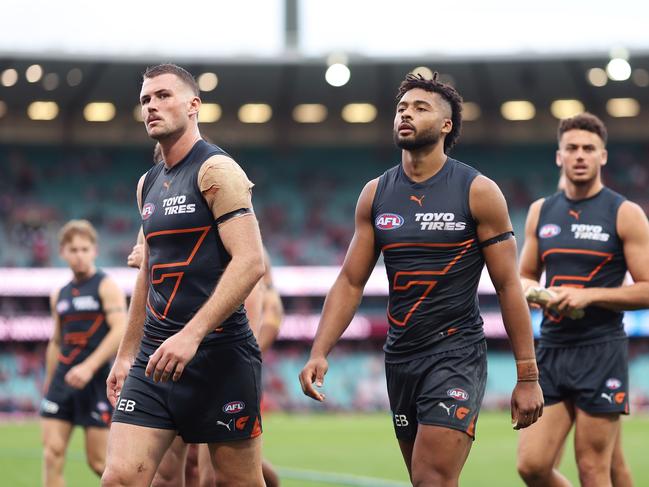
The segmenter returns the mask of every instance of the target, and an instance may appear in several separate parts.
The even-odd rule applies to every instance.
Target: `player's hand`
[[[325,395],[315,389],[314,384],[320,389],[324,383],[324,377],[328,370],[328,362],[325,357],[314,357],[309,360],[302,370],[299,376],[300,383],[304,394],[318,401],[324,401]]]
[[[582,310],[591,304],[590,293],[588,289],[578,288],[567,286],[561,286],[559,287],[552,287],[548,288],[554,295],[548,302],[546,307],[556,311],[560,314],[565,316],[569,316],[577,310]]]
[[[64,378],[65,382],[70,386],[76,389],[83,389],[88,383],[92,378],[94,374],[94,370],[89,366],[82,362],[82,363],[72,367],[66,374]]]
[[[106,393],[110,403],[114,408],[121,393],[122,388],[131,367],[135,359],[117,357],[113,365],[106,381],[107,387]]]
[[[143,258],[143,244],[135,244],[131,252],[127,258],[127,266],[135,268],[140,268]]]
[[[181,331],[166,339],[150,357],[145,372],[146,377],[152,377],[154,382],[166,382],[171,376],[173,381],[179,380],[186,366],[194,356],[201,342],[187,332]]]
[[[542,416],[544,403],[542,391],[537,381],[531,381],[529,382],[518,382],[512,394],[511,401],[511,415],[513,427],[516,431],[527,427],[534,423]]]

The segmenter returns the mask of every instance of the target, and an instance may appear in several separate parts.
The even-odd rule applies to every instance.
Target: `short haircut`
[[[558,142],[560,142],[562,135],[566,132],[573,130],[583,130],[591,132],[599,136],[606,146],[608,136],[606,127],[602,121],[596,116],[588,112],[585,112],[573,117],[561,120],[558,129]]]
[[[93,245],[97,245],[97,233],[94,227],[88,220],[82,219],[78,220],[71,220],[62,227],[58,235],[60,248],[71,241],[74,237],[78,235],[88,239]]]
[[[152,78],[166,74],[172,74],[179,78],[184,83],[191,88],[195,96],[199,96],[200,91],[197,83],[193,75],[183,68],[174,64],[159,64],[159,65],[148,67],[143,74],[143,79]]]
[[[413,89],[419,88],[429,92],[437,93],[451,106],[451,111],[452,129],[446,136],[444,140],[444,153],[450,151],[456,143],[460,135],[462,122],[462,106],[463,100],[455,88],[450,85],[438,81],[439,72],[434,72],[431,79],[427,79],[419,74],[416,75],[411,73],[401,82],[396,99],[398,104],[405,93]]]

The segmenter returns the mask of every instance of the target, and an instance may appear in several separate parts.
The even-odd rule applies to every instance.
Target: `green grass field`
[[[285,487],[323,487],[337,485],[384,487],[407,485],[407,477],[388,415],[298,415],[272,414],[265,417],[265,456],[279,468]],[[522,486],[515,470],[515,454],[517,435],[510,427],[506,413],[482,413],[478,425],[478,437],[461,477],[461,486]],[[31,487],[40,485],[40,434],[37,421],[28,423],[0,425],[0,486],[13,487]],[[646,459],[649,434],[649,416],[638,415],[624,420],[624,447],[637,487],[649,486],[649,463]],[[98,485],[98,481],[85,465],[81,431],[76,431],[68,455],[66,473],[67,487],[82,487]],[[578,485],[573,455],[570,451],[565,457],[562,470],[574,484]]]

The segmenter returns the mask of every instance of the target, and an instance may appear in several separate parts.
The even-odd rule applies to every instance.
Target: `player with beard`
[[[156,165],[139,180],[137,192],[144,237],[143,259],[134,289],[127,329],[107,382],[108,396],[116,405],[109,438],[107,465],[101,482],[105,486],[149,486],[166,450],[178,433],[187,443],[208,443],[211,461],[223,485],[264,486],[261,469],[261,418],[259,414],[261,357],[242,304],[264,273],[263,255],[258,226],[252,210],[251,193],[252,184],[238,165],[220,148],[202,140],[197,121],[201,104],[198,87],[192,75],[177,65],[164,64],[150,68],[144,73],[140,99],[147,133],[160,143],[165,163]]]
[[[309,360],[299,377],[306,395],[322,402],[326,397],[313,386],[321,387],[328,368],[326,357],[348,326],[360,302],[365,284],[382,251],[389,282],[388,318],[390,327],[384,348],[388,391],[396,435],[413,485],[455,486],[469,452],[486,383],[486,347],[477,296],[478,284],[485,261],[500,300],[503,319],[516,359],[518,381],[512,393],[511,412],[515,429],[529,427],[542,413],[542,395],[538,382],[530,317],[516,270],[516,247],[504,197],[496,184],[470,167],[448,156],[460,133],[462,99],[455,89],[437,80],[437,72],[431,80],[408,74],[398,91],[394,129],[395,144],[403,150],[401,163],[365,185],[358,200],[355,219],[355,233],[339,275],[327,297]]]
[[[631,485],[619,442],[620,414],[629,414],[627,341],[622,319],[624,310],[649,307],[649,225],[642,208],[602,185],[601,171],[608,158],[606,147],[607,131],[601,120],[588,112],[559,122],[556,162],[563,172],[562,190],[531,205],[527,218],[525,243],[521,254],[520,275],[530,300],[537,301],[543,296],[544,315],[538,349],[540,380],[547,406],[544,418],[520,436],[518,470],[526,484],[532,486],[569,486],[569,482],[554,466],[568,433],[575,424],[575,452],[581,485],[587,486],[610,486],[612,477],[616,486]],[[634,284],[623,285],[627,269],[633,278]],[[547,289],[540,287],[539,280],[545,270]]]

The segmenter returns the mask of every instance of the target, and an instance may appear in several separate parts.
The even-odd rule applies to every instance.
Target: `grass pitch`
[[[269,414],[264,418],[264,455],[273,462],[281,473],[284,487],[325,487],[335,485],[390,487],[408,485],[406,471],[393,433],[390,416],[386,414],[354,415],[313,414],[307,415]],[[483,412],[478,423],[477,437],[459,483],[464,486],[494,486],[505,487],[522,486],[515,469],[515,457],[517,433],[511,430],[507,413]],[[0,425],[0,486],[31,487],[40,485],[41,455],[39,426],[37,421],[21,423],[7,423]],[[623,430],[624,449],[637,487],[649,486],[649,464],[646,460],[647,439],[649,435],[649,416],[637,415],[624,419]],[[99,485],[98,480],[86,466],[81,431],[76,431],[70,446],[65,474],[68,487],[82,487]],[[578,485],[574,456],[570,448],[566,453],[561,469],[574,484]]]

